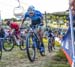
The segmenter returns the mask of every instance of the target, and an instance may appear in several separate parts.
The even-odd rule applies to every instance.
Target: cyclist
[[[2,51],[3,40],[5,36],[5,32],[2,26],[2,21],[0,21],[0,51]],[[1,60],[1,56],[0,58]]]
[[[10,28],[10,30],[14,36],[15,40],[16,39],[15,37],[16,35],[17,39],[16,41],[18,45],[20,45],[20,41],[22,38],[20,36],[20,28],[18,23],[17,22],[8,20],[7,23],[7,24]]]
[[[50,26],[47,26],[46,28],[45,37],[46,35],[48,39],[51,44],[51,45],[55,50],[55,37],[54,33],[50,28]]]
[[[31,6],[28,7],[27,12],[26,12],[22,22],[22,25],[26,19],[27,18],[29,17],[31,19],[31,23],[32,27],[34,25],[43,25],[43,16],[41,12],[37,10],[35,10],[35,7],[31,5]],[[40,41],[42,46],[43,46],[42,36],[43,38],[42,28],[40,26],[40,29],[36,32],[38,32]]]

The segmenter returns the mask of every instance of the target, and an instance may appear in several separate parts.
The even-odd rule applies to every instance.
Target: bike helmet
[[[29,6],[27,11],[30,15],[30,13],[34,13],[35,8],[32,4],[31,6]]]
[[[7,25],[9,25],[11,21],[9,20],[7,20]]]

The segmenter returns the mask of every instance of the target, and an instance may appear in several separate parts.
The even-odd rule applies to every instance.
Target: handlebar
[[[35,27],[35,28],[39,26],[43,26],[43,24],[41,22],[40,24],[32,25],[31,23],[30,27]]]

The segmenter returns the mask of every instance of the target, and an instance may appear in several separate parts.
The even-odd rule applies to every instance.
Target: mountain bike
[[[17,36],[15,34],[11,33],[11,31],[9,32],[9,35],[5,37],[4,41],[3,48],[5,51],[11,51],[14,48],[15,45],[19,46],[19,47],[21,50],[25,50],[26,49],[26,46],[25,43],[26,41],[25,41],[25,36],[24,37],[20,30],[20,35],[23,40],[20,40],[20,45],[18,45],[16,40],[18,39]],[[22,30],[22,29],[21,29]],[[25,33],[24,33],[25,34]],[[14,36],[13,36],[14,35]],[[15,37],[14,37],[15,36]],[[15,39],[16,38],[16,39]]]
[[[38,52],[42,55],[40,56],[45,56],[45,49],[44,45],[41,45],[41,43],[38,37],[39,37],[37,31],[37,27],[38,29],[39,25],[30,25],[28,33],[26,39],[26,49],[28,58],[32,63],[35,59],[36,53],[36,49],[40,51]]]
[[[54,47],[54,38],[52,37],[48,37],[48,51],[51,52],[53,47]]]
[[[45,35],[48,40],[48,51],[51,52],[53,50],[55,42],[54,35],[52,31],[51,32],[50,28],[46,27],[45,34]]]

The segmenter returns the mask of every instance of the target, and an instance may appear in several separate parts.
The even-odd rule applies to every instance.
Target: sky
[[[70,0],[19,0],[20,1],[20,5],[24,8],[24,11],[25,13],[29,5],[31,5],[35,6],[35,9],[39,10],[43,13],[46,11],[48,13],[58,12],[65,11],[68,9],[69,4],[68,1]],[[11,18],[14,16],[13,13],[14,8],[18,6],[19,5],[18,0],[4,0],[0,0],[0,9],[1,17],[2,19]]]

